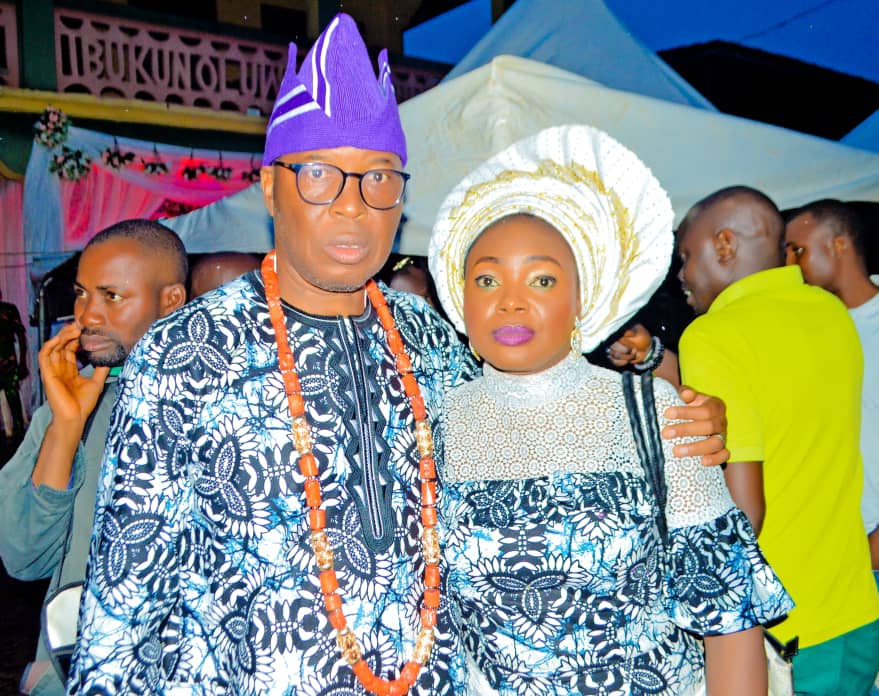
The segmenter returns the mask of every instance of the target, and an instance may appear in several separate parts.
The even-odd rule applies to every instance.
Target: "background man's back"
[[[842,303],[824,290],[803,285],[798,268],[782,268],[756,273],[729,286],[715,300],[708,312],[693,322],[681,339],[681,364],[684,383],[721,395],[728,403],[730,461],[762,461],[767,511],[759,543],[798,606],[773,632],[785,641],[799,634],[801,648],[816,644],[871,622],[879,616],[879,599],[868,571],[868,550],[859,513],[862,475],[858,438],[863,361],[856,330]]]

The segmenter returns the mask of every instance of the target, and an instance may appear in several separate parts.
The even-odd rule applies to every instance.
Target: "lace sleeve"
[[[667,490],[666,516],[669,530],[677,528],[702,524],[718,517],[730,510],[734,504],[725,483],[721,467],[704,467],[698,457],[677,458],[673,453],[674,446],[683,442],[692,442],[699,438],[663,440],[663,449],[665,457],[665,475]],[[663,416],[666,409],[683,403],[672,385],[664,380],[655,378],[654,389],[658,420],[661,428],[672,423]]]
[[[676,441],[663,441],[667,490],[666,516],[669,530],[666,575],[667,608],[674,621],[684,629],[700,635],[713,635],[737,632],[780,618],[793,607],[793,602],[761,552],[747,518],[735,505],[728,491],[720,467],[704,467],[696,457],[677,458],[671,453]],[[663,425],[669,422],[661,415],[670,406],[681,403],[675,389],[664,380],[656,380],[654,392],[659,421]]]

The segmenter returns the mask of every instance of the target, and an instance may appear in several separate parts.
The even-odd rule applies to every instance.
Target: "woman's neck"
[[[498,402],[514,408],[525,408],[561,399],[577,390],[587,379],[593,367],[583,356],[572,353],[554,365],[540,372],[528,374],[520,374],[503,372],[486,363],[483,368],[483,386],[488,394]]]

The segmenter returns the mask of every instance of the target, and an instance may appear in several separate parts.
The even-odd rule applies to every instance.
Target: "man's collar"
[[[801,268],[797,265],[779,267],[757,272],[736,281],[725,288],[715,299],[709,308],[708,313],[720,310],[739,299],[749,295],[762,293],[768,290],[787,286],[800,285],[804,284]]]

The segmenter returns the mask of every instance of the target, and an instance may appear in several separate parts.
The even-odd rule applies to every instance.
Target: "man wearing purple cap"
[[[406,150],[385,53],[380,54],[377,80],[352,18],[339,14],[325,30],[296,72],[294,47],[268,128],[262,182],[266,205],[274,217],[275,247],[260,269],[194,301],[152,329],[126,362],[107,448],[70,693],[257,694],[308,696],[372,694],[454,694],[463,691],[464,664],[439,571],[433,433],[444,391],[473,376],[477,367],[450,327],[421,299],[367,282],[386,260],[401,216]],[[717,417],[692,425],[717,429]]]

